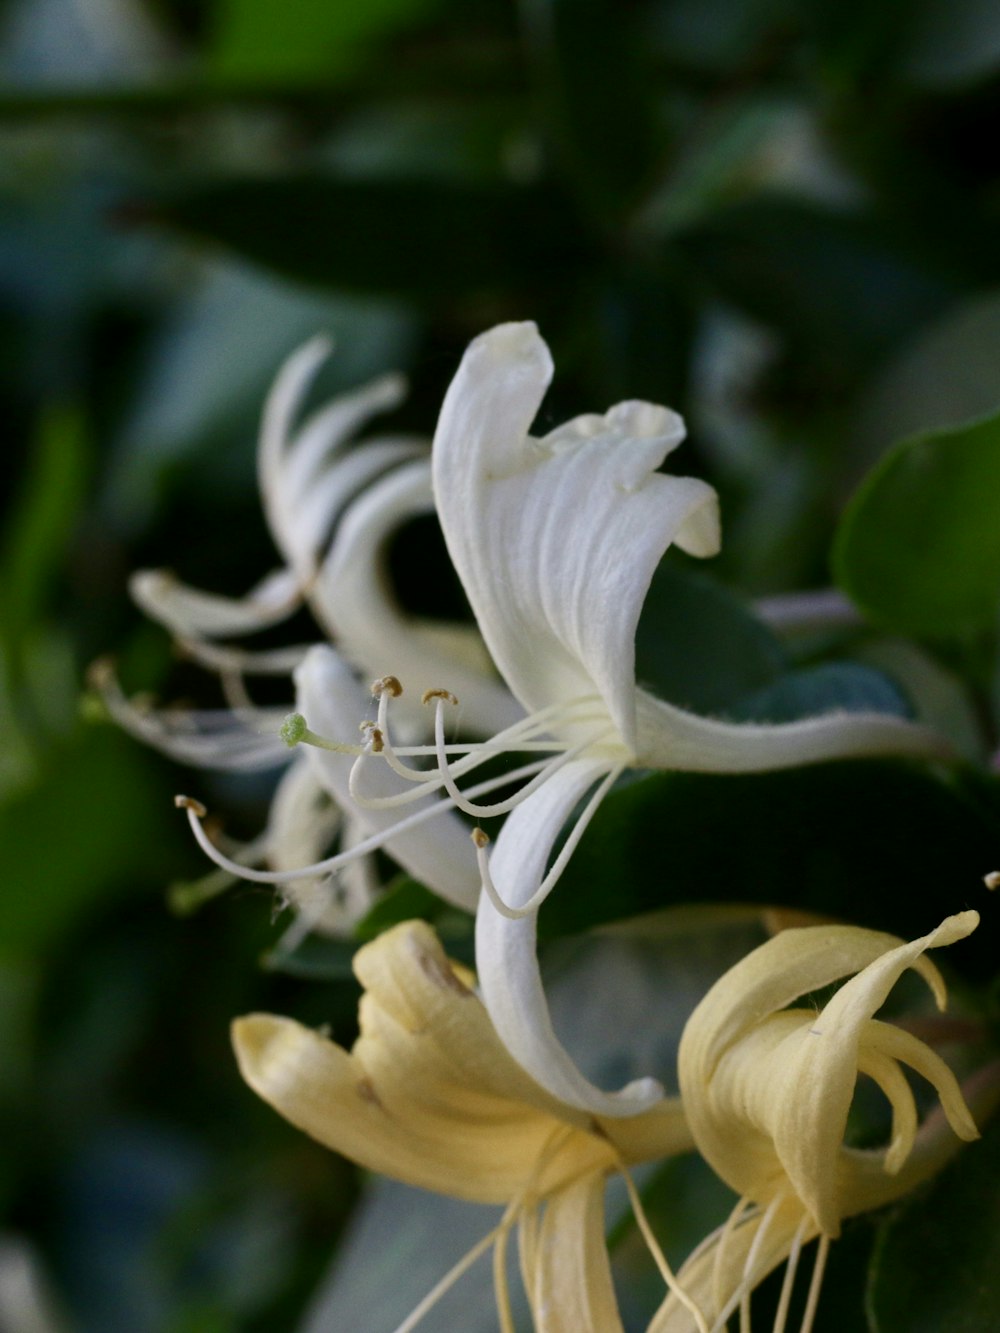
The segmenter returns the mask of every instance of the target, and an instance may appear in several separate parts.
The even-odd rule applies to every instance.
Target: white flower
[[[527,711],[561,746],[562,752],[507,818],[488,863],[481,853],[484,885],[477,922],[477,966],[485,1003],[506,1045],[535,1079],[571,1104],[611,1114],[635,1110],[659,1095],[655,1084],[633,1086],[609,1097],[583,1080],[551,1030],[537,966],[534,917],[602,795],[625,766],[722,773],[768,770],[841,757],[880,754],[941,755],[942,740],[923,727],[877,714],[832,714],[783,725],[737,725],[700,717],[660,701],[636,686],[634,642],[641,607],[657,564],[671,543],[698,557],[716,553],[719,537],[716,493],[700,480],[664,475],[657,470],[685,433],[677,414],[645,402],[623,402],[603,416],[581,416],[539,439],[528,434],[552,374],[551,357],[532,323],[497,327],[471,344],[445,400],[433,447],[435,501],[445,538],[487,646],[508,685]],[[594,791],[554,864],[546,870],[556,838],[589,791]]]
[[[657,470],[684,436],[683,422],[673,411],[644,402],[623,402],[602,416],[582,415],[539,439],[528,434],[552,375],[552,360],[533,323],[501,325],[471,343],[445,399],[432,450],[434,498],[447,545],[492,658],[526,715],[479,744],[445,743],[446,719],[469,712],[453,673],[440,676],[424,700],[435,709],[435,746],[396,745],[390,726],[389,705],[399,693],[399,680],[379,692],[378,717],[360,754],[336,730],[327,780],[332,785],[334,765],[356,757],[344,785],[357,806],[380,814],[383,840],[391,835],[401,860],[405,837],[437,812],[441,830],[452,807],[477,817],[508,815],[491,856],[477,836],[479,872],[484,888],[477,912],[477,967],[485,1003],[506,1046],[529,1073],[562,1101],[605,1115],[634,1113],[662,1095],[652,1079],[606,1094],[584,1079],[552,1031],[536,959],[535,916],[605,794],[626,767],[728,773],[761,771],[844,757],[885,754],[941,757],[949,748],[934,732],[894,717],[871,713],[835,713],[782,725],[733,724],[696,715],[657,699],[636,686],[634,643],[640,611],[655,569],[670,544],[704,558],[720,546],[716,492],[701,480],[662,474]],[[506,778],[527,780],[515,794],[484,804],[478,798],[501,781],[462,789],[460,780],[498,753],[530,751],[540,756]],[[440,880],[431,865],[425,881],[455,901],[454,873],[461,860],[453,822]],[[317,711],[309,685],[314,667],[307,661],[300,677],[304,715]],[[383,663],[408,685],[397,651],[387,642]],[[551,866],[555,841],[582,802],[582,809]],[[322,738],[303,724],[303,737],[322,744]],[[343,859],[318,863],[317,871],[344,864]],[[436,767],[415,766],[430,751]],[[484,713],[474,698],[473,719]]]
[[[249,772],[288,764],[291,755],[279,732],[292,703],[280,708],[255,707],[246,689],[246,675],[288,676],[301,666],[297,704],[341,736],[355,731],[370,699],[351,671],[377,675],[388,655],[411,682],[428,684],[446,675],[462,686],[467,723],[478,735],[504,726],[522,711],[498,679],[474,626],[438,624],[406,615],[397,604],[385,570],[384,547],[397,528],[416,515],[434,510],[426,443],[410,437],[383,436],[347,450],[349,438],[376,412],[396,406],[405,387],[400,376],[387,376],[324,405],[300,421],[303,400],[330,346],[318,337],[295,352],[281,369],[264,407],[258,452],[258,472],[265,517],[284,564],[242,597],[228,597],[191,587],[166,570],[139,571],[131,580],[132,594],[144,610],[171,630],[185,654],[218,672],[231,707],[212,711],[153,707],[141,699],[125,699],[111,669],[99,663],[91,677],[115,719],[131,732],[179,761],[207,768]],[[279,786],[264,834],[243,847],[224,845],[240,875],[263,859],[275,869],[302,915],[302,927],[340,932],[366,910],[378,886],[372,867],[352,850],[388,821],[369,811],[359,811],[325,755],[313,751],[297,756]],[[232,639],[275,626],[305,601],[335,645],[309,656],[309,645],[252,652]],[[463,834],[461,875],[436,858],[438,890],[472,909],[479,891],[475,857]],[[283,876],[322,855],[338,832],[347,855],[335,884],[325,875]],[[398,858],[412,874],[431,879],[426,840],[417,835]],[[188,902],[224,887],[232,870],[187,887]],[[418,706],[402,718],[405,732],[417,737],[426,732],[426,716]]]

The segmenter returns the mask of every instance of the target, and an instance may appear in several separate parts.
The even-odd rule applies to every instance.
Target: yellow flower
[[[546,1333],[612,1333],[621,1329],[605,1241],[603,1199],[605,1177],[623,1171],[638,1221],[669,1286],[673,1278],[651,1235],[627,1170],[631,1164],[691,1149],[692,1142],[679,1099],[665,1099],[637,1116],[602,1119],[563,1104],[536,1084],[514,1061],[499,1040],[467,970],[447,959],[433,931],[423,922],[407,922],[388,931],[356,954],[355,971],[365,990],[359,1009],[360,1035],[351,1051],[290,1019],[258,1013],[234,1022],[233,1040],[241,1072],[252,1088],[297,1127],[363,1166],[413,1185],[468,1200],[506,1206],[501,1223],[477,1244],[400,1327],[409,1330],[480,1253],[493,1246],[500,1328],[513,1329],[505,1273],[505,1242],[513,1226],[518,1226],[522,1272],[536,1327]]]
[[[677,1277],[713,1329],[725,1328],[725,1319],[739,1306],[742,1333],[749,1331],[749,1292],[772,1270],[788,1260],[774,1331],[784,1330],[801,1246],[818,1236],[820,1240],[801,1328],[806,1333],[813,1323],[828,1245],[839,1234],[841,1219],[894,1201],[935,1171],[958,1147],[957,1139],[972,1140],[979,1135],[953,1072],[929,1046],[904,1029],[873,1017],[903,972],[912,967],[928,984],[940,1009],[946,1002],[945,982],[924,951],[963,939],[978,925],[978,913],[969,910],[947,919],[933,932],[908,944],[886,934],[850,926],[823,925],[783,931],[730,969],[701,1001],[686,1026],[678,1055],[681,1091],[694,1138],[704,1157],[741,1198],[727,1222],[694,1252]],[[843,1145],[848,1116],[859,1072],[868,1075],[885,1094],[892,1111],[891,1140],[884,1150],[858,1150]],[[919,1073],[937,1092],[941,1104],[921,1127],[903,1064]],[[650,1326],[650,1333],[691,1333],[692,1316],[670,1295]],[[847,976],[852,976],[822,1008],[786,1006]]]

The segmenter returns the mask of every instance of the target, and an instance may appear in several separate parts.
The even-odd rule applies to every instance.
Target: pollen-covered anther
[[[1000,871],[993,871],[984,876],[983,882],[988,889],[994,890],[1000,887]]]
[[[437,688],[425,690],[422,696],[422,703],[426,705],[435,700],[440,699],[450,703],[454,706],[458,706],[459,702],[457,698],[452,692],[445,689]]]
[[[490,842],[489,836],[480,828],[474,828],[470,835],[475,846],[479,849],[484,849]]]
[[[362,730],[366,733],[370,747],[373,753],[382,753],[385,748],[385,740],[383,731],[378,725],[370,722],[362,723]]]
[[[201,802],[194,798],[179,794],[174,796],[174,804],[176,808],[189,811],[199,819],[204,819],[207,815],[207,807]]]
[[[403,692],[402,684],[395,675],[387,675],[374,681],[371,686],[371,693],[373,697],[380,698],[383,694],[387,694],[394,698],[399,697]]]

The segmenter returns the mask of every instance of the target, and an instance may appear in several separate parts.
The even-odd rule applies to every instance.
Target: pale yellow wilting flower
[[[839,1234],[842,1219],[889,1203],[934,1173],[959,1145],[979,1135],[954,1073],[928,1045],[903,1028],[873,1017],[903,972],[911,967],[927,982],[940,1009],[946,1002],[945,982],[924,951],[954,943],[974,931],[979,918],[974,910],[948,917],[936,930],[908,944],[878,931],[833,924],[785,930],[736,964],[713,986],[689,1019],[679,1049],[679,1075],[684,1104],[699,1151],[741,1198],[727,1222],[697,1249],[680,1271],[677,1278],[715,1333],[739,1307],[741,1333],[749,1331],[751,1290],[786,1259],[787,1264],[774,1330],[781,1333],[787,1321],[797,1263],[804,1244],[819,1236],[817,1256],[801,1326],[806,1333],[813,1323],[829,1242]],[[860,1151],[842,1142],[859,1072],[869,1076],[886,1096],[892,1111],[891,1139],[886,1149]],[[649,1333],[689,1333],[698,1326],[686,1308],[670,1295],[650,1325]],[[921,1124],[903,1065],[929,1081],[941,1105]],[[847,976],[851,977],[822,1008],[786,1006]],[[982,1090],[982,1110],[995,1102],[995,1082]]]
[[[351,1052],[291,1019],[260,1014],[237,1019],[232,1032],[240,1070],[250,1086],[292,1123],[359,1164],[407,1183],[466,1200],[505,1206],[503,1217],[399,1327],[410,1330],[481,1253],[493,1246],[498,1315],[502,1330],[512,1330],[504,1248],[510,1231],[517,1226],[522,1273],[536,1328],[547,1333],[612,1333],[621,1329],[605,1241],[603,1198],[606,1177],[623,1171],[639,1224],[668,1285],[674,1280],[652,1236],[627,1169],[632,1164],[688,1150],[693,1145],[679,1098],[667,1098],[636,1116],[601,1119],[567,1105],[547,1093],[514,1062],[499,1040],[467,970],[447,959],[431,927],[415,920],[389,930],[356,954],[355,971],[365,990],[359,1009],[360,1035]]]

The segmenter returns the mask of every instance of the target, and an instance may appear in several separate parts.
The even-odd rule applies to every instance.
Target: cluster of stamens
[[[390,718],[390,703],[404,692],[399,679],[389,674],[374,681],[371,690],[378,716],[361,722],[362,742],[351,744],[316,734],[299,712],[286,717],[279,734],[289,747],[306,744],[352,758],[347,789],[360,810],[401,809],[420,803],[420,808],[346,850],[300,869],[277,872],[250,869],[229,859],[211,842],[201,824],[203,806],[179,796],[200,846],[219,866],[254,882],[278,884],[335,872],[346,863],[383,846],[392,837],[444,811],[457,809],[477,820],[507,815],[563,766],[614,738],[614,729],[598,696],[592,695],[550,705],[506,728],[486,741],[447,742],[446,713],[459,707],[459,699],[448,689],[428,689],[421,702],[434,708],[433,743],[396,744]],[[529,902],[515,908],[505,902],[490,876],[487,835],[477,827],[472,833],[483,888],[501,914],[516,919],[535,912],[568,860],[603,797],[625,766],[609,758],[607,770],[582,811],[549,872]],[[458,783],[488,761],[507,754],[537,752],[539,757],[463,789]],[[388,795],[376,795],[365,789],[365,775],[373,762],[385,763],[407,786]],[[516,785],[514,792],[487,803],[479,798]],[[557,733],[572,728],[575,739],[560,739]]]

